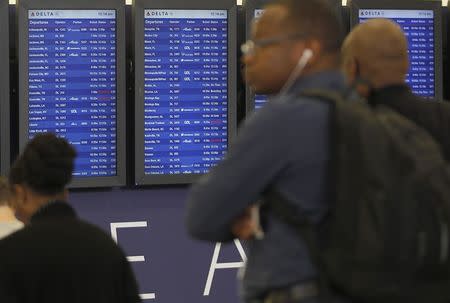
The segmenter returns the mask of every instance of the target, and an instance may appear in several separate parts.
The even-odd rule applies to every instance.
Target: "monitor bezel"
[[[6,42],[6,47],[0,47],[0,69],[2,72],[0,78],[0,171],[1,175],[7,174],[10,164],[10,99],[9,90],[10,92],[9,83],[10,85],[9,78],[9,23],[9,4],[8,0],[0,0],[0,40]]]
[[[116,10],[116,33],[117,37],[116,46],[116,69],[117,81],[116,85],[117,89],[116,125],[117,159],[117,173],[115,176],[99,177],[74,177],[68,188],[84,188],[103,187],[122,186],[126,184],[126,142],[125,138],[126,116],[126,75],[125,22],[125,2],[121,0],[97,0],[93,1],[89,0],[64,1],[56,0],[17,0],[16,6],[18,35],[18,48],[17,52],[19,76],[19,148],[21,152],[28,141],[28,66],[28,47],[21,47],[28,45],[28,10],[40,9],[59,10],[81,10],[112,9]]]
[[[442,66],[443,62],[442,45],[443,47],[442,34],[442,3],[437,1],[409,0],[397,0],[394,2],[391,0],[352,0],[349,5],[350,7],[350,23],[351,29],[359,23],[359,9],[397,9],[404,10],[402,9],[421,10],[433,10],[435,17],[435,29],[434,33],[435,53],[435,95],[433,99],[442,100],[443,96],[443,70]]]
[[[133,23],[135,70],[135,157],[135,185],[158,185],[189,184],[196,181],[203,174],[170,175],[172,174],[158,175],[146,175],[144,167],[144,50],[144,9],[180,9],[188,10],[192,9],[207,10],[227,10],[228,14],[228,120],[228,148],[236,133],[237,97],[237,86],[235,82],[237,69],[236,56],[237,24],[237,5],[235,0],[224,0],[220,1],[202,0],[136,0],[132,2],[133,8]]]

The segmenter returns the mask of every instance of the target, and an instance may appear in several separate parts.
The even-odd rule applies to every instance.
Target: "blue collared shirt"
[[[232,239],[231,224],[246,208],[261,199],[262,192],[271,186],[291,201],[298,204],[312,222],[318,222],[328,210],[330,198],[329,193],[330,184],[328,168],[330,160],[329,135],[329,120],[330,108],[328,104],[315,99],[298,96],[300,92],[310,89],[319,89],[344,92],[346,88],[343,76],[338,71],[327,71],[300,78],[286,95],[272,100],[250,117],[245,122],[224,160],[192,187],[187,208],[187,226],[191,235],[199,239],[210,241],[228,241]],[[264,294],[267,290],[317,278],[316,271],[310,260],[306,246],[292,229],[267,213],[267,222],[264,239],[249,241],[247,263],[242,285],[242,296],[246,299],[256,298]]]

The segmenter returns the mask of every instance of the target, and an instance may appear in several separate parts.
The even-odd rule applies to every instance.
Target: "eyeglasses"
[[[243,55],[250,55],[254,54],[256,49],[259,48],[267,47],[267,46],[283,42],[283,41],[300,39],[304,37],[304,35],[302,34],[293,34],[284,36],[277,37],[258,40],[248,40],[244,43],[241,46],[241,51]]]

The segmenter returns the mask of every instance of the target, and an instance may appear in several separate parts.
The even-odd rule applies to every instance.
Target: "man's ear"
[[[309,40],[305,41],[299,41],[299,42],[295,44],[293,53],[294,55],[293,60],[297,63],[300,57],[301,58],[304,54],[305,50],[309,50],[311,52],[311,56],[310,57],[309,56],[307,61],[309,66],[313,66],[320,57],[322,50],[321,44],[316,40]]]
[[[322,47],[323,48],[321,43],[317,40],[308,41],[306,47],[311,50],[313,55],[312,56],[310,60],[311,64],[315,64],[318,59],[321,55],[323,51]]]

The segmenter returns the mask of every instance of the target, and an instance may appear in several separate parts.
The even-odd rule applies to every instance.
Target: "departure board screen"
[[[206,173],[223,158],[228,146],[228,19],[227,10],[184,10],[144,9],[144,167],[144,175],[181,175]]]
[[[410,63],[410,69],[407,78],[407,82],[410,86],[413,92],[424,97],[435,97],[435,56],[436,54],[434,36],[435,38],[434,15],[434,10],[405,10],[383,9],[359,9],[359,21],[361,22],[373,18],[387,18],[392,20],[399,24],[407,36],[409,48],[408,50]]]
[[[117,100],[116,83],[116,10],[28,10],[28,135],[30,139],[39,132],[52,132],[67,139],[78,151],[73,175],[77,177],[94,177],[113,176],[117,175],[116,110]]]

